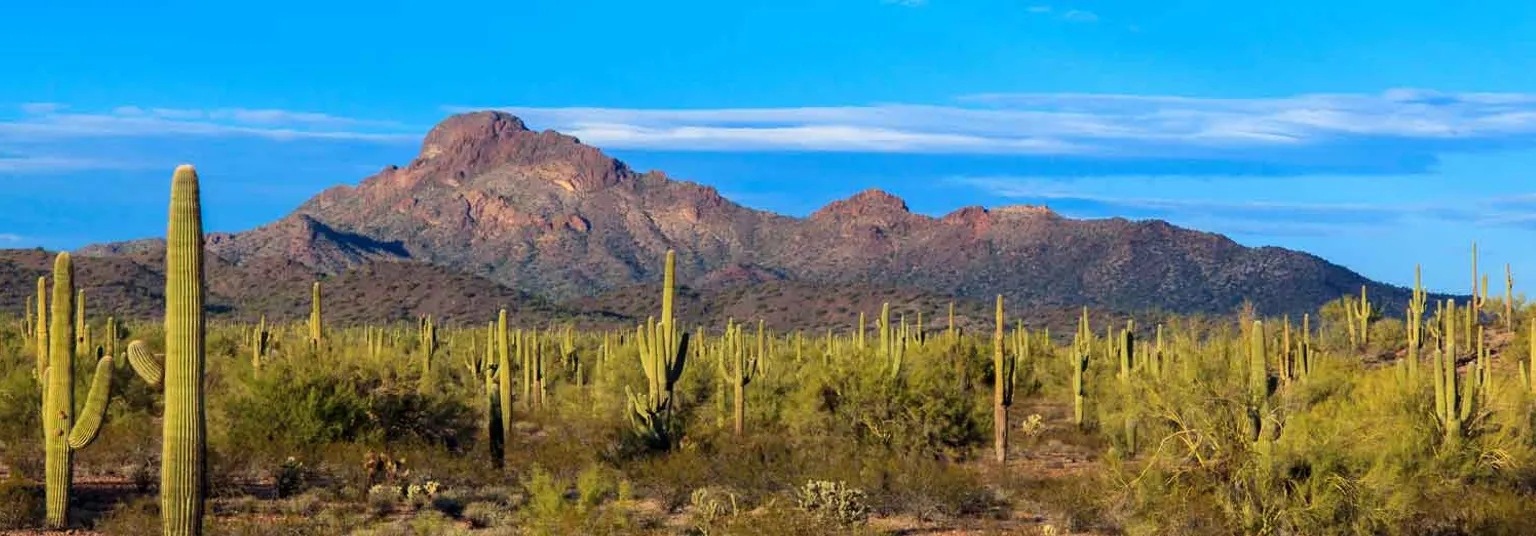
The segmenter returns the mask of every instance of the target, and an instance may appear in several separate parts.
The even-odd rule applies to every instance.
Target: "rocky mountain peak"
[[[495,145],[503,140],[510,139],[521,133],[529,132],[525,123],[515,116],[501,111],[480,111],[451,116],[437,124],[425,137],[419,159],[431,159],[445,154],[452,155]]]
[[[904,200],[880,189],[872,188],[860,192],[844,200],[834,201],[811,216],[817,218],[833,216],[849,216],[853,217],[866,216],[904,215],[910,214],[910,210]]]

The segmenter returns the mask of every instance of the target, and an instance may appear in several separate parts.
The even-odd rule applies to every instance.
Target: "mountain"
[[[312,282],[321,279],[326,322],[350,324],[366,321],[406,321],[430,314],[442,319],[477,325],[506,307],[512,320],[520,325],[539,325],[551,322],[573,322],[579,325],[612,327],[630,322],[609,313],[577,311],[484,279],[426,263],[378,261],[362,263],[328,274],[292,260],[271,257],[256,259],[238,266],[210,255],[206,266],[207,308],[213,318],[253,322],[264,315],[278,322],[307,318],[310,308]],[[164,311],[164,253],[150,248],[130,248],[118,256],[75,256],[76,283],[87,295],[87,310],[94,316],[146,319],[159,317]],[[53,254],[39,250],[0,250],[0,305],[7,311],[19,311],[29,296],[36,296],[36,279],[51,274]]]
[[[568,302],[658,281],[665,250],[678,250],[680,283],[697,287],[788,282],[803,288],[892,287],[978,300],[1001,294],[1020,308],[1066,308],[1084,305],[1125,311],[1230,312],[1248,298],[1265,314],[1303,312],[1365,286],[1388,311],[1401,309],[1408,290],[1380,284],[1312,255],[1281,248],[1248,248],[1220,235],[1179,228],[1162,221],[1070,220],[1040,206],[964,207],[939,218],[911,212],[903,200],[875,189],[833,203],[803,219],[738,206],[707,186],[673,179],[661,172],[639,172],[572,137],[552,131],[533,131],[511,114],[489,111],[451,116],[428,132],[418,156],[405,167],[389,166],[357,185],[329,188],[276,222],[247,232],[209,236],[209,252],[235,270],[251,270],[279,261],[324,274],[343,274],[366,266],[427,264],[507,287],[527,295]],[[155,240],[87,247],[81,253],[108,257],[153,255],[161,246]]]

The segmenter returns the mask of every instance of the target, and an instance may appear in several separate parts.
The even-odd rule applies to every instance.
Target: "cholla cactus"
[[[798,508],[843,525],[851,525],[866,522],[871,511],[867,503],[867,496],[861,489],[851,487],[840,481],[809,481],[795,491]]]

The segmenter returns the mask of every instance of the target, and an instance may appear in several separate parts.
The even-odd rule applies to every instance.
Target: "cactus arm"
[[[72,450],[82,449],[93,443],[100,431],[110,399],[112,383],[112,356],[103,356],[98,363],[85,405],[68,437],[68,447]]]
[[[162,367],[149,352],[143,342],[135,340],[128,345],[128,360],[131,366],[141,379],[154,388],[161,388],[164,378],[164,371]]]

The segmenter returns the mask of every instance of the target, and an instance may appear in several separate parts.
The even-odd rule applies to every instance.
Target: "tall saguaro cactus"
[[[508,326],[506,309],[502,309],[499,313],[496,328],[495,342],[496,346],[496,368],[498,376],[498,397],[495,404],[499,405],[499,418],[503,438],[511,432],[513,422],[512,377],[512,371],[510,359],[510,349],[508,343]]]
[[[312,284],[312,305],[308,324],[310,340],[312,346],[318,348],[323,337],[322,310],[322,300],[321,283],[317,281]]]
[[[177,167],[173,178],[166,246],[166,355],[163,369],[149,356],[142,342],[135,341],[129,345],[129,362],[146,383],[163,388],[164,406],[161,481],[160,487],[163,534],[167,536],[195,536],[201,534],[205,500],[206,428],[204,377],[205,366],[204,249],[198,175],[191,165]]]
[[[1008,422],[1007,410],[1012,405],[1015,385],[1015,374],[1018,357],[1017,353],[1005,352],[1005,328],[1006,322],[1003,296],[999,294],[996,298],[996,324],[993,338],[994,348],[994,443],[996,462],[1005,464],[1007,456]]]
[[[112,375],[111,356],[104,356],[98,362],[86,404],[79,414],[75,415],[74,377],[75,337],[74,300],[75,296],[74,271],[70,255],[66,252],[58,255],[55,261],[52,301],[51,328],[47,351],[43,388],[43,418],[45,437],[46,524],[48,528],[61,529],[67,527],[74,452],[92,444],[99,433],[110,396]]]
[[[1073,371],[1072,384],[1074,407],[1074,423],[1081,428],[1085,423],[1085,416],[1086,390],[1085,375],[1087,371],[1094,336],[1089,325],[1088,309],[1084,307],[1081,314],[1078,330],[1069,357]]]
[[[655,445],[669,448],[674,440],[673,434],[672,409],[675,396],[675,385],[681,377],[686,362],[689,334],[677,328],[671,315],[675,284],[675,251],[669,250],[666,257],[664,272],[663,315],[659,322],[651,319],[637,329],[637,341],[640,347],[640,357],[642,369],[648,381],[648,393],[644,399],[627,390],[631,408],[630,417],[637,430]]]
[[[193,167],[184,165],[177,168],[173,180],[167,240],[165,405],[161,486],[161,509],[165,536],[187,536],[201,534],[204,505],[205,434],[204,381],[205,354],[204,259],[202,223],[198,177]]]

